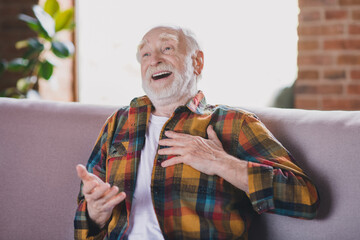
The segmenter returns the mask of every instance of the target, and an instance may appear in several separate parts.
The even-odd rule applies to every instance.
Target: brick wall
[[[298,48],[298,76],[295,88],[295,108],[331,110],[360,110],[360,0],[299,0],[299,6],[300,10],[298,32],[299,37]]]
[[[37,0],[0,0],[0,59],[5,59],[9,60],[18,57],[22,57],[22,52],[15,48],[15,43],[20,40],[21,40],[35,36],[34,32],[28,29],[25,23],[20,21],[17,16],[21,13],[32,15],[32,6],[37,3]],[[11,86],[15,86],[17,80],[19,76],[18,74],[11,73],[5,73],[0,79],[0,90]]]
[[[33,16],[32,7],[33,5],[38,4],[39,0],[0,0],[0,58],[3,58],[7,60],[22,56],[22,52],[15,48],[15,43],[20,40],[36,36],[36,34],[28,28],[26,24],[18,19],[19,13],[24,13]],[[59,59],[53,75],[56,80],[49,82],[41,80],[39,84],[39,91],[42,98],[46,99],[62,101],[72,101],[76,100],[76,86],[74,64],[74,59]],[[0,90],[16,85],[16,82],[20,75],[18,74],[6,72],[0,79]],[[74,0],[58,0],[62,9],[66,9],[74,4]],[[61,37],[62,40],[73,40],[74,38],[73,34],[64,33]],[[44,0],[39,1],[43,5]]]

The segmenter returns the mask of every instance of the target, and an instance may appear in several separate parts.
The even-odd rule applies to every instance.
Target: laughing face
[[[141,64],[142,84],[144,90],[151,100],[159,104],[168,104],[182,98],[196,94],[196,84],[193,65],[190,54],[187,54],[187,49],[185,36],[178,31],[173,29],[160,27],[151,30],[145,35],[139,46],[138,57]]]

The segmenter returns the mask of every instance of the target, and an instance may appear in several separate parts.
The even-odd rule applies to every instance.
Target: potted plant
[[[19,19],[25,22],[30,29],[36,32],[37,36],[35,37],[19,41],[14,45],[18,49],[25,49],[24,53],[22,57],[13,59],[9,61],[1,60],[0,65],[0,75],[5,71],[21,73],[21,78],[17,80],[16,87],[6,89],[0,93],[0,97],[26,98],[32,92],[36,91],[39,80],[42,79],[48,80],[52,77],[56,59],[59,58],[67,58],[72,56],[74,52],[74,44],[70,41],[61,41],[58,34],[63,31],[72,31],[74,28],[74,9],[72,8],[61,10],[57,0],[47,0],[44,4],[44,6],[34,5],[32,9],[34,13],[35,18],[24,14],[19,14]]]

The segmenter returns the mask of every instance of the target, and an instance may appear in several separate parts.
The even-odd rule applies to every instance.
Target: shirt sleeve
[[[300,218],[311,219],[315,217],[319,203],[319,196],[316,187],[302,169],[295,164],[294,160],[290,154],[275,138],[256,116],[248,113],[243,120],[241,130],[239,134],[239,146],[242,157],[248,161],[248,165],[249,197],[255,211],[259,213],[268,212]]]
[[[89,173],[93,173],[105,182],[106,180],[106,161],[108,148],[107,146],[109,141],[112,137],[113,126],[115,122],[115,114],[111,115],[102,128],[96,142],[87,164],[87,169]],[[82,191],[83,185],[81,181],[80,191],[77,199],[78,205],[74,221],[74,239],[78,240],[82,239],[92,240],[103,239],[107,233],[106,231],[106,227],[103,229],[99,229],[91,220],[88,215],[87,208],[87,204]]]

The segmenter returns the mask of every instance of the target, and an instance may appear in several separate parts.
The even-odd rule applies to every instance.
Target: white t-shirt
[[[164,239],[157,219],[151,197],[151,178],[155,155],[157,151],[160,134],[163,126],[169,118],[163,117],[152,115],[151,113],[145,137],[145,144],[141,152],[141,159],[139,164],[136,185],[131,210],[129,228],[127,234],[129,240],[139,240],[150,239],[155,240],[160,239]]]

